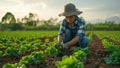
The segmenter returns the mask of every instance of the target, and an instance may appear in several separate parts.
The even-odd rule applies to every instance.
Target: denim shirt
[[[77,17],[74,19],[76,19],[74,24],[75,25],[71,27],[69,23],[66,19],[62,19],[64,20],[62,21],[60,26],[59,33],[57,34],[62,35],[64,35],[67,28],[68,29],[70,30],[72,34],[72,38],[75,38],[73,37],[78,36],[79,38],[83,38],[81,37],[85,36],[85,21],[84,20],[79,18],[80,17],[75,16]]]

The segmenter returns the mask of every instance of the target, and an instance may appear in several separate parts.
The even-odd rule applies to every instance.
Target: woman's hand
[[[67,43],[65,44],[63,44],[63,48],[68,49],[69,47]]]

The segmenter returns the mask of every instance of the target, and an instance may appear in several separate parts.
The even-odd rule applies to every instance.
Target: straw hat
[[[65,5],[64,8],[64,12],[60,13],[59,16],[68,16],[75,15],[79,15],[83,12],[78,10],[78,8],[77,10],[74,4],[70,3],[69,3]]]

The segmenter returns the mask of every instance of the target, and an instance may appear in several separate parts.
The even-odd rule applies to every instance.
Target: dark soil
[[[103,46],[101,41],[95,34],[93,37],[93,40],[89,45],[91,52],[90,56],[89,54],[86,61],[84,62],[85,68],[120,68],[120,66],[117,66],[105,64],[105,62],[103,62],[103,58],[110,56],[109,55],[107,51]]]
[[[40,38],[41,42],[44,44],[46,39],[49,39],[49,43],[50,42],[54,41],[54,38],[58,36],[53,36],[55,37],[51,37],[45,38],[47,37]]]

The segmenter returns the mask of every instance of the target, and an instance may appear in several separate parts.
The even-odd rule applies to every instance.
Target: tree
[[[16,20],[14,16],[11,12],[7,12],[2,18],[2,23],[16,23]]]
[[[29,13],[28,17],[26,16],[23,18],[22,19],[23,22],[27,24],[25,25],[32,26],[36,26],[38,24],[39,20],[37,14]]]
[[[45,21],[44,20],[44,25],[52,25],[56,24],[56,23],[58,19],[57,18],[53,19],[55,18],[51,18],[49,19]]]

